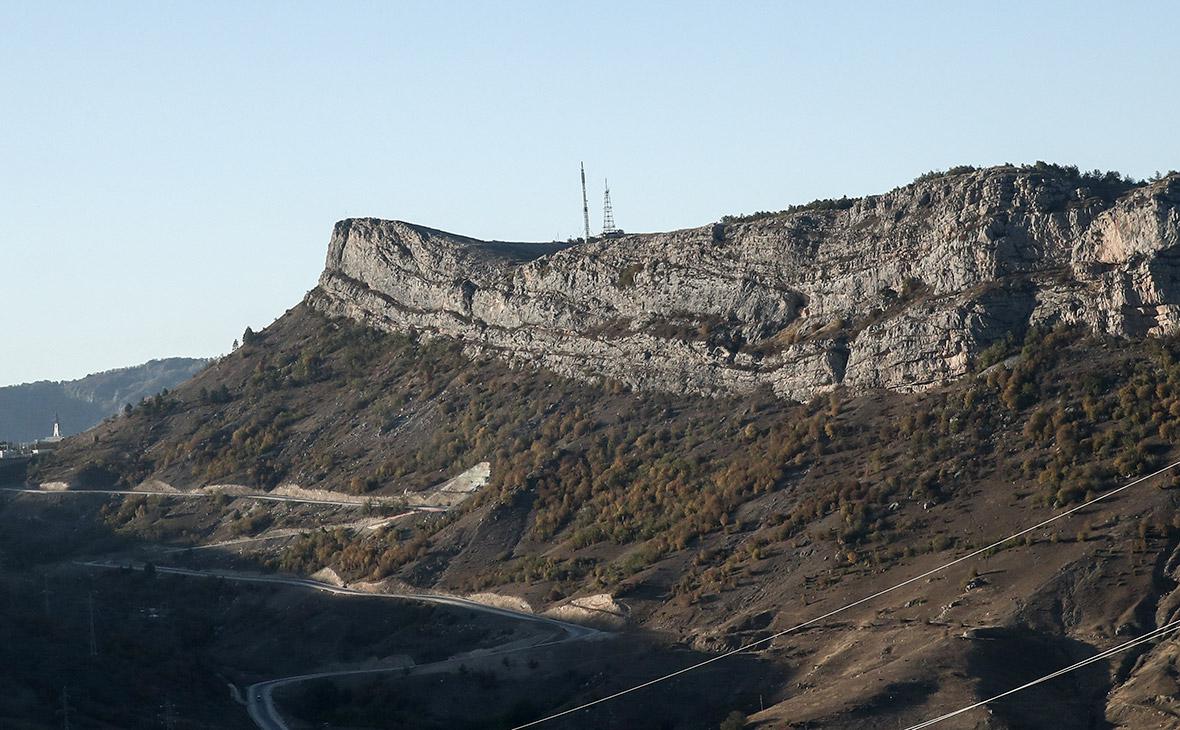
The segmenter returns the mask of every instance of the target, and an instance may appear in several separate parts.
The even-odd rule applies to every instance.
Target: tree
[[[244,331],[241,340],[241,345],[250,345],[255,343],[258,338],[257,334],[253,331],[251,327],[247,326]]]
[[[728,714],[719,726],[721,730],[740,730],[746,726],[747,722],[747,716],[741,712],[735,710]]]

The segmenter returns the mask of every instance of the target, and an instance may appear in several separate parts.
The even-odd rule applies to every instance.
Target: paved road
[[[274,690],[283,686],[321,679],[398,672],[408,675],[420,675],[453,671],[460,665],[484,658],[519,653],[570,641],[587,639],[588,635],[574,636],[567,635],[560,639],[534,642],[524,645],[466,653],[441,661],[418,665],[410,663],[362,669],[330,671],[293,676],[256,683],[246,689],[248,714],[261,730],[290,730],[275,706],[273,695]]]
[[[517,642],[490,650],[478,650],[430,664],[410,666],[403,664],[362,669],[332,671],[299,675],[260,682],[249,686],[246,691],[247,712],[261,730],[289,730],[275,706],[272,693],[275,688],[296,683],[333,677],[406,671],[417,674],[447,671],[462,662],[476,658],[521,652],[559,643],[605,637],[606,633],[596,629],[526,612],[492,606],[454,596],[423,593],[374,593],[346,587],[339,587],[304,578],[252,574],[221,570],[199,570],[166,566],[155,566],[157,573],[216,578],[237,582],[262,583],[307,588],[331,594],[423,602],[462,608],[540,625],[556,631],[559,638],[526,643]],[[88,561],[78,563],[87,567],[107,569],[143,569],[143,565],[117,561]]]
[[[399,519],[417,514],[423,510],[410,509],[385,518],[372,518],[366,520],[343,523],[335,523],[304,528],[275,528],[260,536],[236,538],[218,542],[195,545],[185,545],[161,549],[166,553],[173,553],[222,548],[231,548],[246,544],[291,538],[296,536],[310,534],[326,529],[330,530],[341,529],[358,531],[363,530],[376,530],[386,526]]]
[[[117,490],[76,489],[50,490],[6,487],[0,490],[5,492],[54,496],[67,495],[75,496],[91,494],[157,496],[181,498],[218,498],[222,493],[208,492]],[[228,499],[248,499],[267,501],[297,503],[332,506],[363,507],[371,503],[378,504],[390,500],[382,497],[375,497],[360,501],[328,500],[264,494],[250,494],[238,495],[228,494]],[[417,506],[410,505],[409,510],[421,512],[445,512],[448,508],[432,506]]]
[[[605,633],[593,628],[527,612],[493,606],[459,597],[442,594],[420,593],[377,593],[352,588],[335,586],[311,579],[274,575],[264,575],[224,570],[201,570],[167,566],[155,566],[155,572],[161,573],[200,577],[220,578],[228,581],[273,584],[314,589],[325,593],[381,599],[410,600],[462,608],[540,624],[560,629],[570,636],[585,638]],[[108,569],[131,569],[142,570],[145,565],[124,561],[81,561],[76,564],[88,567]]]

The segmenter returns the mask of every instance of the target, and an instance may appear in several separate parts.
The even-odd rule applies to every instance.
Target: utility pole
[[[588,209],[588,200],[586,186],[586,181],[584,169],[584,163],[580,163],[581,171],[581,181],[583,197],[583,202],[585,241],[588,244],[590,240],[589,214]]]
[[[98,653],[97,647],[94,608],[94,595],[92,590],[88,596],[89,630],[89,651],[91,657],[96,657]]]
[[[63,726],[63,730],[70,730],[71,727],[69,713],[68,687],[63,685],[62,694]]]

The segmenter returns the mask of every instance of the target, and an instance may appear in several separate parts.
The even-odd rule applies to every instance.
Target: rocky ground
[[[354,318],[391,331],[447,335],[478,351],[586,380],[616,379],[631,387],[694,394],[747,393],[766,385],[783,397],[805,401],[840,384],[856,393],[870,389],[917,391],[965,375],[975,357],[994,342],[1030,326],[1081,323],[1100,333],[1129,336],[1177,331],[1180,282],[1176,259],[1180,238],[1180,174],[1141,187],[1043,164],[1024,168],[1006,166],[944,175],[857,200],[825,201],[781,214],[737,218],[693,229],[600,240],[579,246],[489,243],[397,221],[343,220],[333,231],[325,271],[309,302],[323,312]]]

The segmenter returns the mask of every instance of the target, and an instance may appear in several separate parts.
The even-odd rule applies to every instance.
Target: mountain
[[[982,350],[1029,327],[1076,323],[1103,334],[1130,336],[1173,332],[1180,316],[1180,176],[1172,175],[1148,185],[1043,164],[1026,168],[1002,167],[933,176],[884,194],[854,200],[822,201],[786,212],[734,218],[695,229],[594,241],[583,246],[488,243],[400,222],[346,219],[335,227],[321,284],[308,300],[314,308],[393,331],[449,336],[476,350],[584,380],[616,379],[631,387],[692,394],[747,393],[766,386],[782,397],[803,401],[840,385],[856,393],[874,389],[917,391],[964,375]]]
[[[105,418],[116,413],[128,403],[136,403],[165,389],[172,388],[192,376],[209,362],[203,359],[183,358],[167,358],[148,362],[141,365],[102,372],[71,381],[41,381],[0,388],[0,440],[22,442],[50,436],[55,415],[60,419],[62,433],[66,435],[79,433],[92,427]]]
[[[1176,325],[1180,174],[1145,183],[1037,163],[930,175],[885,194],[731,218],[701,228],[570,244],[488,243],[406,223],[360,219],[337,223],[320,285],[272,325],[164,396],[153,397],[35,465],[31,480],[87,487],[151,483],[154,489],[318,489],[386,504],[399,520],[374,527],[241,500],[130,499],[94,510],[97,526],[144,546],[231,544],[234,563],[307,576],[323,570],[368,590],[442,591],[609,623],[639,646],[664,641],[695,652],[717,652],[786,632],[742,663],[709,665],[694,681],[750,678],[741,693],[697,697],[701,720],[674,726],[715,727],[727,709],[749,713],[756,727],[898,728],[996,693],[1172,622],[1180,613],[1180,479],[1164,473],[1072,513],[1095,497],[1180,460],[1180,337]],[[1170,727],[1180,712],[1175,643],[1163,641],[1112,658],[969,716],[974,728]],[[650,678],[606,658],[560,696],[537,692],[531,717]],[[308,696],[321,704],[301,717],[352,725],[380,722],[379,690],[350,687]],[[630,727],[609,703],[560,727]],[[618,701],[659,715],[672,701],[656,687]],[[407,515],[400,510],[444,496],[450,510]],[[515,680],[507,663],[482,686]]]

